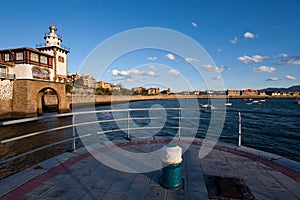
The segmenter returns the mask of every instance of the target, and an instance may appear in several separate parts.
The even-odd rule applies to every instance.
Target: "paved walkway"
[[[225,144],[218,144],[214,148],[205,158],[199,159],[198,155],[201,145],[201,140],[195,140],[191,146],[183,155],[183,171],[182,176],[184,180],[184,188],[178,191],[167,190],[160,186],[159,181],[161,174],[161,170],[141,174],[121,172],[108,167],[97,160],[88,152],[83,147],[74,153],[66,153],[41,163],[40,167],[30,168],[8,178],[0,180],[0,200],[27,199],[33,200],[38,199],[65,199],[69,200],[106,199],[112,200],[127,199],[143,199],[147,200],[158,199],[234,199],[237,192],[241,195],[240,199],[284,199],[295,200],[300,199],[300,164],[274,155],[242,147],[238,148]],[[145,141],[139,140],[125,143],[122,140],[119,146],[125,150],[136,152],[145,152],[154,150],[160,148],[169,142],[160,138]],[[106,146],[98,152],[110,151],[113,149]],[[189,141],[181,141],[178,145],[186,143]]]

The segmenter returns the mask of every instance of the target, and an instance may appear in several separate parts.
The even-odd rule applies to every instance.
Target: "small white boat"
[[[264,99],[259,100],[260,103],[265,103],[267,101]]]
[[[228,107],[232,106],[232,102],[228,102],[224,104],[226,105],[224,106],[228,106]]]
[[[218,109],[217,108],[217,107],[213,105],[209,104],[199,104],[200,107],[204,108],[204,110],[208,110],[209,111]]]
[[[255,100],[251,103],[256,104],[260,103],[259,102],[258,100]]]

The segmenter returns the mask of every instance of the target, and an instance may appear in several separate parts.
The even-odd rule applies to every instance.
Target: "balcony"
[[[41,44],[36,44],[36,48],[41,48],[45,47],[58,46],[63,49],[69,52],[70,52],[70,48],[67,47],[63,45],[58,45],[54,43],[53,44],[51,43],[46,46],[46,44],[44,43],[39,43]]]
[[[0,73],[0,79],[3,80],[15,80],[16,79],[16,75],[14,74]]]

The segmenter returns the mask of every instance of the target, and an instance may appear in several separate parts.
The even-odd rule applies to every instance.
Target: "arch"
[[[54,88],[50,87],[46,87],[38,91],[37,98],[37,115],[41,115],[46,112],[59,112],[59,107],[61,99],[59,93]]]
[[[62,113],[71,112],[69,105],[71,101],[69,97],[67,97],[65,89],[65,84],[63,83],[39,80],[15,80],[13,88],[14,92],[12,106],[12,112],[14,113],[14,117],[17,118],[35,117],[43,114],[43,97],[45,103],[45,98],[42,96],[47,92],[48,88],[56,98],[57,103],[55,106],[57,112]]]

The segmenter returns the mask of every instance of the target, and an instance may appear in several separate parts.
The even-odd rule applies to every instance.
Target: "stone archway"
[[[57,92],[52,88],[42,88],[44,89],[40,90],[37,96],[37,115],[41,115],[46,112],[57,112],[59,111],[58,106],[59,108],[59,100]]]
[[[14,82],[13,103],[12,101],[13,118],[35,117],[36,116],[43,113],[42,99],[45,91],[49,89],[55,92],[57,97],[57,107],[58,113],[71,112],[69,105],[70,103],[67,98],[65,88],[65,84],[63,83],[52,82],[35,80],[15,80]]]

